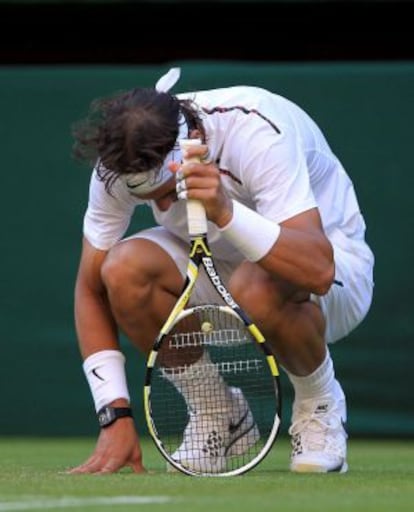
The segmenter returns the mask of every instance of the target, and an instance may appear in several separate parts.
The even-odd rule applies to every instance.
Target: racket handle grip
[[[207,226],[207,219],[205,209],[201,201],[193,199],[187,199],[187,214],[188,228],[190,237],[194,237],[207,234],[208,227]],[[182,151],[186,150],[189,146],[200,145],[202,141],[199,139],[180,139],[179,141],[180,147]],[[183,164],[200,161],[199,157],[194,157],[187,159],[183,157]]]

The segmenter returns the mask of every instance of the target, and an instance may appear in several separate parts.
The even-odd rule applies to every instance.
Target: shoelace
[[[301,436],[301,443],[311,450],[324,450],[328,445],[333,448],[336,444],[329,433],[337,430],[341,425],[341,417],[336,413],[331,411],[328,413],[314,412],[308,417],[308,411],[302,410],[298,410],[298,415],[303,417],[301,417],[293,423],[289,429],[289,433],[292,437]]]

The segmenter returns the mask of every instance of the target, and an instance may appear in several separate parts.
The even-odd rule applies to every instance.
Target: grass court
[[[288,470],[290,448],[288,438],[280,437],[266,459],[249,473],[236,477],[192,477],[177,473],[166,473],[164,461],[150,439],[142,438],[147,475],[134,475],[127,468],[114,475],[66,475],[65,470],[83,461],[93,450],[95,439],[85,438],[5,438],[0,438],[0,512],[32,510],[82,512],[104,511],[129,512],[138,511],[153,512],[265,512],[269,511],[298,512],[412,512],[414,508],[414,440],[350,440],[348,461],[351,470],[345,475],[292,474]]]

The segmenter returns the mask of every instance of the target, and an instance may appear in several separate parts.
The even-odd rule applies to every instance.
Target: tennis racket
[[[261,462],[270,450],[279,432],[281,421],[281,396],[278,366],[269,346],[259,330],[235,301],[223,283],[216,268],[207,238],[207,220],[204,208],[200,201],[188,199],[187,210],[190,244],[186,279],[180,296],[155,341],[147,361],[144,391],[144,403],[147,425],[152,438],[171,469],[195,476],[231,476],[245,473]],[[202,266],[218,296],[218,303],[187,307]],[[198,139],[180,141],[183,149],[187,144],[201,143]]]

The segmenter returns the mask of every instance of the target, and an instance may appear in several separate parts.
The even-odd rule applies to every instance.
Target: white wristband
[[[238,202],[233,199],[233,216],[230,222],[219,230],[227,240],[233,244],[249,261],[256,262],[265,256],[270,250],[279,237],[281,229],[279,225]]]
[[[83,363],[83,369],[89,384],[95,405],[95,409],[97,412],[104,406],[110,403],[116,399],[123,398],[130,400],[126,379],[125,368],[125,357],[119,350],[104,350],[88,356]]]

